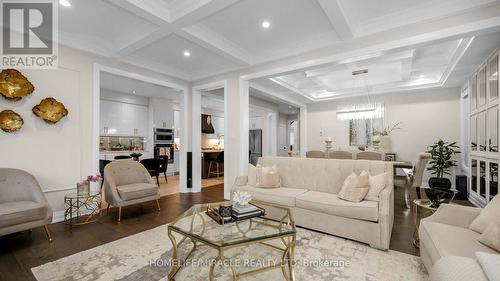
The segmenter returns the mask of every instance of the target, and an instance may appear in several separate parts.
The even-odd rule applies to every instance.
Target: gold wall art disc
[[[32,83],[22,74],[18,71],[14,69],[5,69],[0,72],[0,94],[8,100],[13,101],[17,101],[30,94],[34,91],[34,87]]]
[[[37,105],[32,109],[33,113],[48,123],[54,124],[60,121],[63,117],[67,116],[69,112],[62,103],[53,98],[49,97],[44,99]]]
[[[24,122],[22,117],[17,113],[11,110],[4,110],[0,112],[0,127],[4,132],[8,132],[8,133],[17,131],[18,130],[23,126]]]

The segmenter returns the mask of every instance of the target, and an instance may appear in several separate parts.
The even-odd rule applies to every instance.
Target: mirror
[[[373,146],[373,134],[376,132],[381,132],[383,129],[383,118],[378,118],[374,119],[349,120],[349,142],[350,146]]]

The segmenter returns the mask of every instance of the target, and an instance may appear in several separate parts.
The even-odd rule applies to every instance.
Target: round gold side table
[[[64,205],[65,209],[64,218],[65,223],[71,226],[82,225],[95,222],[98,218],[100,214],[101,208],[101,192],[91,192],[82,194],[74,193],[65,195],[64,200]]]
[[[413,201],[414,218],[415,230],[413,236],[413,245],[418,248],[419,248],[419,240],[418,233],[420,222],[420,220],[429,216],[433,214],[437,209],[438,208],[435,208],[431,207],[432,203],[430,200],[426,199],[417,199]]]

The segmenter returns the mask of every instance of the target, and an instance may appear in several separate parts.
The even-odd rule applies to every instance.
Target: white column
[[[305,157],[306,156],[307,146],[307,108],[306,106],[302,106],[301,108],[300,106],[300,112],[299,116],[300,120],[299,122],[300,130],[300,153],[301,157]]]
[[[191,191],[187,189],[187,152],[191,150],[191,123],[192,125],[191,116],[192,111],[191,106],[192,89],[189,87],[183,92],[183,96],[181,100],[180,136],[180,148],[179,155],[180,159],[179,164],[180,164],[179,169],[180,176],[179,181],[179,189],[181,193],[186,193]]]
[[[246,174],[247,165],[249,158],[248,152],[249,146],[248,140],[249,120],[249,86],[247,81],[240,81],[239,76],[233,76],[226,80],[225,95],[225,138],[224,142],[225,146],[224,172],[225,176],[224,181],[224,195],[225,199],[230,199],[230,190],[237,176]]]
[[[193,91],[192,96],[192,116],[191,114],[192,122],[191,120],[192,128],[192,137],[191,141],[192,145],[192,155],[193,159],[192,164],[192,175],[193,179],[191,192],[201,192],[201,97],[202,95],[200,91]]]

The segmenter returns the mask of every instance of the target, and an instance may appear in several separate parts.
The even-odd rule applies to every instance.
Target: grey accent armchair
[[[116,160],[106,165],[104,172],[104,190],[105,200],[107,203],[107,211],[111,205],[119,208],[118,221],[121,222],[121,215],[122,207],[128,206],[154,200],[156,200],[158,211],[160,211],[160,207],[158,199],[160,198],[159,188],[146,168],[138,162],[129,160]]]
[[[325,158],[325,152],[317,150],[313,150],[311,151],[307,151],[306,154],[306,158]]]
[[[49,242],[53,241],[48,226],[52,221],[53,212],[43,193],[39,184],[35,178],[27,172],[20,169],[0,168],[0,236],[31,229],[43,226],[45,230]]]

